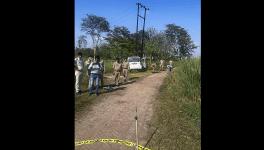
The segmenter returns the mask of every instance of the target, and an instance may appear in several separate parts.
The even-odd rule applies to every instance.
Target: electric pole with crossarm
[[[141,45],[140,52],[139,54],[141,58],[143,57],[144,49],[144,40],[145,28],[146,12],[146,11],[150,9],[146,7],[140,3],[136,3],[137,5],[138,10],[137,11],[137,19],[136,34],[136,50],[137,54],[139,52],[138,43],[138,21],[139,17],[143,19],[144,19],[143,25],[142,36]],[[140,15],[139,14],[139,10],[140,8],[144,8],[145,9],[144,13],[144,17]]]

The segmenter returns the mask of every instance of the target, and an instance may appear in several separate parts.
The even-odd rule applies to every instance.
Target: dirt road
[[[129,84],[122,85],[123,90],[119,90],[109,93],[100,100],[100,102],[90,106],[90,109],[85,112],[79,117],[75,121],[75,141],[79,141],[91,139],[106,139],[104,138],[127,140],[132,142],[136,142],[135,129],[135,111],[137,106],[138,114],[138,130],[139,144],[144,146],[148,139],[147,135],[148,123],[150,120],[153,112],[152,107],[152,103],[158,93],[160,87],[166,74],[165,71],[161,73],[156,73],[148,76],[133,83]],[[98,142],[98,143],[87,145],[82,145],[74,147],[77,150],[121,150],[136,149],[127,146],[119,144],[103,143]]]

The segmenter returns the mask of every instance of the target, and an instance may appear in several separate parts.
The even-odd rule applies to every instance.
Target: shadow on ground
[[[161,71],[153,71],[155,72],[150,72],[153,73],[159,73]]]
[[[99,93],[101,94],[113,92],[119,90],[123,90],[127,87],[113,87],[111,88],[107,89],[109,88],[104,88],[104,90]]]
[[[141,77],[130,77],[129,79],[133,81],[134,80],[139,78]]]

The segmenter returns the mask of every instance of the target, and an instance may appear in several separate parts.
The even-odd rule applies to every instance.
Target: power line
[[[136,49],[137,53],[139,51],[138,48],[138,43],[137,45],[138,41],[138,21],[139,17],[142,19],[144,19],[143,26],[142,38],[141,45],[140,54],[139,54],[141,58],[142,58],[144,50],[144,41],[145,25],[146,15],[146,11],[150,9],[140,3],[136,3],[137,7],[137,20],[136,33],[137,37],[136,35]],[[142,16],[139,14],[139,10],[140,8],[144,8],[144,16]]]
[[[116,18],[113,18],[113,16],[111,22],[115,23],[119,23],[121,19],[123,19],[128,16],[133,14],[131,10],[133,10],[131,7],[122,12],[119,13],[124,15],[121,16]]]
[[[125,22],[130,20],[132,20],[128,17],[133,15],[133,13],[132,13],[124,15],[121,17],[120,18],[120,19],[116,21],[113,22],[114,21],[112,21],[114,24],[118,24],[122,22]]]

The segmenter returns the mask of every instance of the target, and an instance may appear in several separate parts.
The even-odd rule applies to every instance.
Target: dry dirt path
[[[147,138],[148,123],[150,120],[153,112],[152,107],[152,103],[159,91],[159,87],[160,87],[166,74],[165,70],[164,72],[159,73],[155,73],[143,78],[138,80],[134,83],[122,85],[125,88],[122,90],[118,90],[110,93],[106,96],[101,99],[100,102],[90,106],[90,109],[82,113],[81,117],[75,120],[75,141],[79,141],[91,139],[105,139],[107,138],[112,139],[116,139],[127,140],[132,142],[136,142],[135,129],[135,111],[137,106],[138,116],[138,130],[139,144],[143,146],[146,144],[148,137]],[[109,143],[104,143],[98,142],[94,144],[76,146],[75,149],[78,150],[121,150],[136,149],[125,145]]]

